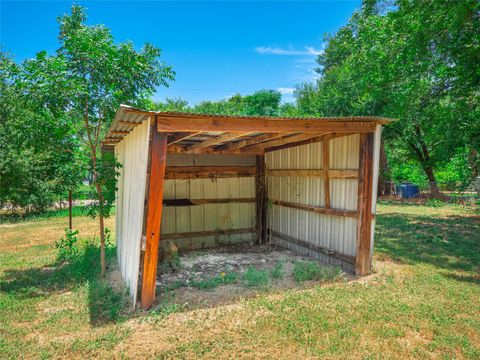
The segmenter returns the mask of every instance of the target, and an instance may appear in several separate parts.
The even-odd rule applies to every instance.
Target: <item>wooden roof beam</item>
[[[170,146],[174,144],[187,139],[195,136],[201,134],[201,132],[191,132],[189,133],[180,133],[176,134],[170,138],[168,140],[168,145],[166,146]]]
[[[241,148],[253,145],[267,141],[276,139],[282,137],[286,136],[289,134],[287,133],[275,133],[271,134],[264,134],[256,136],[229,144],[224,145],[218,148],[217,150],[223,150],[225,151],[241,149]]]
[[[245,136],[251,133],[252,132],[236,132],[234,133],[226,133],[210,139],[201,142],[196,144],[191,145],[187,147],[187,150],[194,150],[203,148],[207,148],[227,141],[233,140],[240,137]]]
[[[376,125],[375,121],[355,121],[304,119],[294,119],[238,118],[225,118],[194,116],[182,117],[176,116],[156,115],[158,127],[157,128],[159,132],[206,132],[210,131],[215,132],[246,132],[283,133],[324,133],[328,132],[343,133],[371,133],[375,131]]]
[[[240,150],[254,151],[256,150],[261,151],[265,151],[266,149],[284,145],[287,144],[299,142],[325,135],[326,134],[299,134],[277,139],[252,146],[247,147]]]

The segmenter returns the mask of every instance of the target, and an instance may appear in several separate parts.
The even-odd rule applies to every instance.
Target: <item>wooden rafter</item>
[[[201,134],[201,132],[192,132],[190,133],[180,133],[173,135],[170,139],[169,137],[167,146],[170,146],[174,144],[187,139],[195,136]]]
[[[237,150],[249,146],[258,144],[263,142],[273,140],[290,134],[286,133],[274,133],[272,134],[265,134],[252,137],[245,139],[229,144],[223,146],[218,148],[218,150],[228,151],[231,150]]]
[[[222,134],[213,138],[191,145],[187,147],[187,150],[194,150],[203,148],[207,148],[228,141],[233,140],[240,137],[250,134],[250,132],[236,132],[234,133],[228,133]]]
[[[264,151],[269,148],[275,147],[286,144],[293,143],[301,141],[315,137],[317,137],[321,134],[314,134],[308,133],[306,134],[300,134],[283,137],[278,139],[265,142],[252,146],[241,149],[241,151],[253,151],[257,150],[260,151]]]

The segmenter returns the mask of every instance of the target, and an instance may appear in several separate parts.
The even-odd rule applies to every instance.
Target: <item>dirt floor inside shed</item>
[[[239,245],[185,252],[160,262],[157,275],[157,294],[160,294],[158,301],[172,303],[184,306],[211,306],[228,303],[243,298],[250,298],[262,291],[305,287],[309,287],[309,282],[299,282],[295,280],[294,271],[296,264],[302,263],[307,265],[317,264],[326,269],[327,273],[332,274],[337,278],[350,278],[338,268],[333,268],[309,257],[297,254],[287,249],[272,245],[256,245],[244,244]]]

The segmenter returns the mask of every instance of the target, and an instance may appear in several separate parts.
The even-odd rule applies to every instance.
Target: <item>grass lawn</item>
[[[68,220],[61,214],[0,224],[0,358],[88,358],[94,356],[105,358],[153,357],[158,358],[297,358],[480,358],[480,216],[470,208],[457,205],[434,206],[382,203],[378,211],[373,275],[353,281],[318,285],[305,290],[274,291],[264,290],[255,298],[213,308],[183,309],[165,303],[147,314],[140,311],[129,312],[123,297],[98,280],[98,231],[95,222],[82,215],[73,218],[83,243],[78,259],[67,265],[57,266],[55,243],[62,235]],[[114,261],[114,248],[109,248],[110,261]],[[106,226],[113,227],[113,219],[109,219]]]

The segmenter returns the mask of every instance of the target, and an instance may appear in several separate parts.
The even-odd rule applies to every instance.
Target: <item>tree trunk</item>
[[[104,200],[102,190],[99,184],[96,184],[96,188],[98,196],[99,204],[99,216],[100,238],[100,246],[101,268],[101,274],[102,278],[105,277],[106,272],[106,268],[105,245],[105,239],[104,216],[104,208],[103,210]],[[97,174],[94,174],[94,178],[97,179]]]
[[[72,196],[72,190],[69,190],[68,198],[69,208],[69,229],[71,230],[73,229],[72,216],[72,209],[73,205]]]
[[[384,145],[384,140],[382,137],[381,141],[380,152],[380,165],[378,181],[378,185],[377,194],[378,196],[387,195],[391,195],[390,183],[390,179],[386,178],[390,171]],[[387,180],[389,180],[389,184],[387,186]]]
[[[433,169],[430,165],[426,164],[422,164],[422,166],[427,177],[429,182],[430,192],[430,193],[433,198],[441,198],[443,197],[439,190],[434,173]]]
[[[106,271],[106,267],[105,246],[105,239],[104,222],[104,218],[103,213],[100,213],[99,217],[100,235],[100,240],[101,244],[100,248],[101,266],[101,274],[102,278],[105,277]]]

